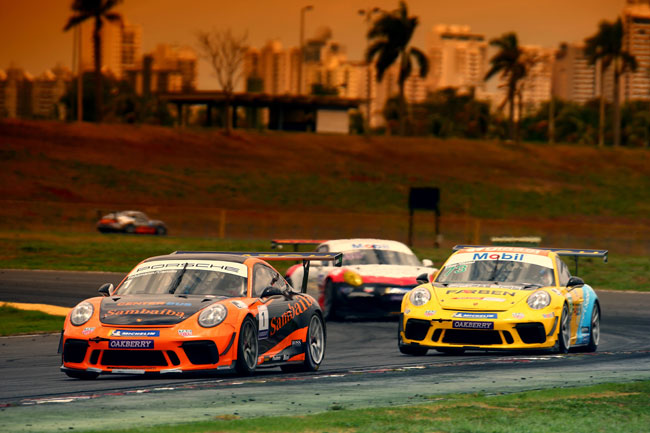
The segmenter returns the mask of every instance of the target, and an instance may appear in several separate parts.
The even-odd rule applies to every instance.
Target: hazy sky
[[[269,39],[279,38],[285,47],[298,45],[300,7],[310,4],[315,8],[306,15],[306,37],[310,36],[319,27],[328,26],[332,29],[333,38],[347,47],[348,57],[353,60],[361,59],[365,44],[365,23],[358,13],[359,9],[371,7],[393,10],[398,6],[398,0],[129,0],[125,0],[117,9],[129,22],[143,26],[143,52],[150,51],[159,43],[195,46],[196,31],[231,27],[236,32],[248,32],[250,45],[259,47]],[[409,14],[419,16],[420,22],[412,43],[425,49],[428,32],[437,23],[470,25],[473,31],[492,38],[513,30],[519,35],[521,43],[555,47],[561,42],[580,41],[595,32],[599,21],[603,19],[613,20],[620,14],[626,2],[620,0],[409,0]],[[71,0],[0,0],[0,70],[13,64],[37,75],[59,62],[69,66],[72,58],[72,33],[61,31],[70,13]],[[218,87],[205,61],[199,61],[199,88],[205,89]]]

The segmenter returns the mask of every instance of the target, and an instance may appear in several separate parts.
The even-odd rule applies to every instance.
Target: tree
[[[404,135],[405,131],[406,111],[404,92],[404,86],[407,79],[411,74],[413,69],[413,58],[417,64],[420,77],[426,77],[429,69],[428,59],[422,51],[408,45],[418,24],[418,17],[409,16],[406,2],[400,1],[398,9],[391,12],[382,11],[379,16],[373,23],[368,33],[368,37],[371,43],[366,52],[366,61],[370,63],[376,58],[377,81],[381,82],[387,69],[398,60],[399,116],[400,134]]]
[[[242,77],[241,65],[248,47],[247,42],[248,37],[247,32],[240,36],[234,36],[230,29],[224,30],[213,29],[211,32],[201,31],[197,34],[198,49],[201,56],[209,62],[213,69],[226,99],[225,110],[225,117],[226,133],[230,133],[232,121],[231,102],[233,93],[239,81]]]
[[[614,115],[614,147],[620,146],[621,134],[620,81],[622,75],[627,72],[637,70],[636,58],[623,48],[624,30],[622,19],[618,18],[616,22],[600,21],[598,32],[585,40],[585,53],[590,64],[600,63],[599,73],[601,78],[599,121],[599,146],[604,146],[605,104],[604,91],[605,71],[613,65]]]
[[[122,18],[120,14],[110,11],[123,0],[74,0],[71,7],[73,14],[68,20],[64,28],[64,32],[79,25],[83,22],[90,19],[94,20],[93,37],[94,60],[95,82],[95,117],[97,122],[101,122],[103,115],[103,98],[101,64],[101,54],[102,50],[101,35],[101,30],[105,21],[114,22],[121,22]]]
[[[516,139],[514,118],[515,112],[515,98],[517,95],[519,83],[525,76],[527,69],[522,49],[519,45],[517,35],[513,32],[503,34],[500,38],[495,38],[490,41],[490,45],[497,47],[499,51],[490,59],[491,66],[490,70],[486,73],[485,80],[488,80],[498,73],[501,73],[501,79],[505,81],[506,91],[506,98],[504,102],[508,104],[509,118],[508,130],[510,140]]]

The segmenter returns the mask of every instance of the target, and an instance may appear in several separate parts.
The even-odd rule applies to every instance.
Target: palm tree
[[[514,120],[515,108],[515,99],[520,88],[519,83],[525,76],[528,68],[524,56],[523,50],[519,45],[517,35],[513,32],[503,34],[500,38],[495,38],[490,41],[490,45],[497,47],[499,50],[490,60],[491,66],[490,70],[486,73],[485,80],[487,81],[495,75],[500,72],[502,80],[504,80],[507,89],[506,100],[508,104],[509,116],[509,139],[515,140],[515,124]]]
[[[613,73],[614,85],[614,146],[619,146],[621,137],[620,90],[620,79],[623,74],[637,69],[636,58],[623,48],[624,31],[622,19],[618,18],[616,22],[600,21],[598,32],[585,40],[585,53],[590,64],[595,64],[600,61],[599,73],[601,78],[599,118],[599,135],[598,142],[599,146],[604,146],[604,126],[605,108],[604,90],[605,72],[610,66],[614,67]]]
[[[391,12],[382,11],[379,16],[374,22],[368,33],[368,38],[371,42],[366,52],[366,61],[370,63],[376,58],[377,81],[381,82],[386,71],[394,62],[399,61],[399,72],[398,76],[400,132],[401,136],[405,134],[406,107],[404,93],[405,82],[412,72],[414,58],[418,67],[420,77],[426,77],[429,69],[428,59],[422,51],[408,45],[418,23],[418,17],[408,16],[408,10],[405,1],[400,1],[398,9]]]
[[[93,38],[94,58],[95,86],[95,105],[96,121],[101,122],[103,113],[103,95],[101,65],[101,29],[105,21],[114,22],[121,22],[122,18],[119,13],[111,12],[112,9],[119,4],[123,0],[74,0],[71,7],[73,14],[68,20],[64,28],[64,32],[79,25],[83,22],[90,19],[94,20]]]

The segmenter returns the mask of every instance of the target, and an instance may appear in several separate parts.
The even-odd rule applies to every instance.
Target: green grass
[[[26,311],[3,305],[0,308],[0,336],[16,335],[21,334],[45,333],[58,332],[63,328],[64,317],[51,315],[36,311]]]
[[[85,271],[104,271],[127,272],[142,260],[148,257],[165,254],[178,250],[215,251],[270,251],[270,242],[260,240],[228,240],[192,237],[178,237],[132,236],[119,234],[107,235],[96,233],[36,232],[0,232],[0,242],[3,246],[0,256],[2,268],[25,269],[39,269]],[[578,275],[596,289],[646,291],[650,291],[650,261],[644,256],[633,256],[617,254],[610,254],[608,264],[598,259],[580,259]],[[421,248],[414,249],[418,257],[432,259],[436,267],[440,267],[451,253],[449,249]],[[276,268],[283,273],[292,263],[276,262]],[[567,261],[572,273],[574,272],[573,261]]]
[[[290,417],[264,417],[249,419],[231,419],[236,417],[221,417],[212,421],[165,426],[102,431],[106,433],[196,433],[219,432],[332,432],[376,433],[387,432],[503,433],[601,433],[635,433],[648,432],[650,424],[650,381],[621,384],[607,384],[570,389],[554,389],[493,396],[483,395],[455,395],[430,397],[431,402],[417,405],[350,410],[334,404],[321,414]]]

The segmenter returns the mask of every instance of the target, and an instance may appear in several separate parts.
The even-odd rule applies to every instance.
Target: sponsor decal
[[[264,339],[268,338],[269,334],[269,318],[267,306],[262,305],[258,307],[258,339]]]
[[[180,329],[177,331],[179,336],[186,337],[192,336],[193,335],[193,331],[190,329]]]
[[[512,317],[516,319],[522,319],[526,316],[522,313],[512,313]]]
[[[298,347],[302,346],[302,340],[292,340],[291,345],[294,347]]]
[[[271,358],[271,361],[279,361],[283,360],[283,356],[281,355],[276,355]]]
[[[435,315],[436,311],[437,310],[426,310],[424,314],[425,316],[429,317]]]
[[[171,316],[175,316],[182,319],[186,317],[186,313],[181,311],[176,311],[169,309],[156,310],[141,308],[142,309],[120,310],[108,310],[105,317],[115,316],[130,315],[150,315]]]
[[[238,300],[234,300],[230,302],[235,306],[240,309],[244,309],[246,308],[246,304],[243,302]]]
[[[109,348],[122,349],[150,349],[154,347],[154,340],[109,340]]]
[[[475,294],[488,295],[507,296],[514,297],[516,296],[516,292],[505,291],[501,290],[473,289],[451,289],[446,291],[446,294]],[[478,299],[483,299],[481,298],[475,298]]]
[[[472,260],[503,260],[518,261],[522,261],[524,257],[524,254],[518,253],[489,253],[486,252],[482,253],[474,253]]]
[[[551,313],[545,313],[541,316],[544,318],[551,318],[555,317],[555,313],[553,312],[549,312]]]
[[[583,334],[589,333],[590,329],[589,327],[582,327],[581,330]]]
[[[494,322],[468,321],[452,321],[452,327],[456,329],[494,329]]]
[[[353,249],[390,249],[389,245],[383,244],[369,244],[357,243],[353,243],[352,246]]]
[[[408,313],[409,315],[411,311],[410,309],[406,309],[404,312],[404,314],[408,315]]]
[[[277,331],[290,322],[296,317],[308,310],[311,304],[308,300],[304,298],[300,298],[295,302],[288,304],[288,310],[284,312],[281,316],[272,318],[270,322],[271,329],[270,330],[270,335],[274,335]]]
[[[82,332],[83,335],[88,335],[92,333],[96,328],[94,327],[87,327],[83,329]]]
[[[457,300],[478,300],[494,302],[503,302],[506,300],[502,298],[484,297],[454,297],[450,299]]]
[[[122,330],[118,329],[116,330],[110,330],[108,334],[109,337],[160,337],[160,330]]]
[[[575,306],[575,314],[579,316],[580,314],[581,316],[581,313],[582,309],[580,304]]]
[[[453,315],[454,318],[461,318],[482,319],[496,319],[498,314],[494,313],[472,313],[462,312],[458,312]]]

